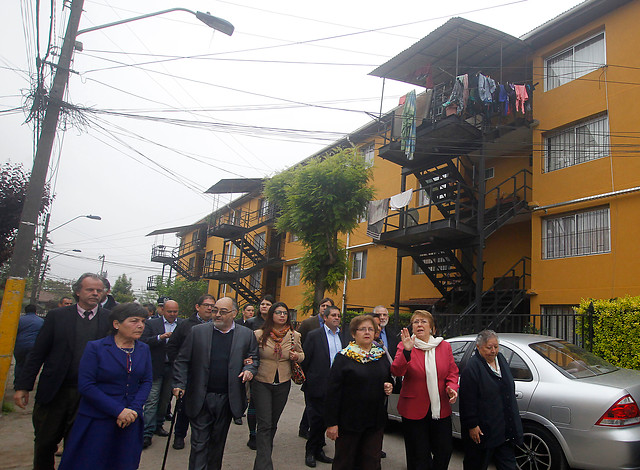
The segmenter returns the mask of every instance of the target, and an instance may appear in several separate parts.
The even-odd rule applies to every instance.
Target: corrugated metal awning
[[[525,42],[520,39],[490,27],[461,18],[453,18],[418,42],[368,74],[374,76],[391,79],[424,87],[426,83],[421,69],[430,64],[431,77],[434,84],[444,83],[456,76],[456,65],[458,74],[481,72],[496,79],[500,79],[501,66],[512,65],[518,62],[523,62],[529,49]],[[526,80],[524,68],[518,67],[517,74],[514,78],[516,70],[512,70],[503,80]]]
[[[222,179],[208,189],[205,193],[212,194],[223,194],[242,193],[246,193],[261,189],[264,183],[264,179],[260,178],[239,178],[235,179]]]
[[[204,223],[199,223],[195,224],[174,227],[163,229],[159,229],[149,233],[145,236],[150,236],[166,234],[172,233],[183,232],[189,232],[201,228],[206,228],[208,224]]]

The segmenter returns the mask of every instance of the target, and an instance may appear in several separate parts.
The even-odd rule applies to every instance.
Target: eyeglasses
[[[223,309],[219,309],[214,307],[213,310],[213,314],[227,315],[233,312],[234,310]]]
[[[209,308],[213,308],[212,309],[216,306],[213,304],[201,304],[201,307]]]
[[[429,321],[427,320],[414,320],[412,323],[412,324],[417,325],[425,325],[429,324]]]
[[[371,327],[359,327],[361,328],[357,328],[356,331],[363,332],[368,332],[372,333],[375,332],[375,329]]]
[[[274,311],[274,315],[288,315],[288,312],[286,311],[276,311],[278,310]]]

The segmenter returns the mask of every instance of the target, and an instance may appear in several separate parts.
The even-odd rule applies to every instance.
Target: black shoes
[[[315,457],[311,454],[309,454],[305,456],[305,465],[308,467],[315,468],[316,466],[316,461]]]
[[[161,426],[160,426],[156,428],[154,434],[161,437],[165,437],[169,436],[169,432],[168,432]]]
[[[177,450],[181,450],[184,449],[185,445],[185,442],[183,437],[177,437],[177,435],[174,439],[174,441],[172,447]]]
[[[234,418],[233,420],[234,424],[238,425],[242,425],[243,423],[242,417],[238,418]]]
[[[323,450],[319,450],[321,451],[315,455],[315,460],[323,463],[327,463],[328,464],[333,463],[333,459],[327,456],[326,455]]]
[[[381,451],[381,458],[386,458],[387,456],[386,452],[382,450]]]
[[[151,444],[152,442],[152,438],[149,436],[144,436],[143,441],[143,449],[144,449],[148,448]]]
[[[247,445],[250,449],[255,450],[257,449],[256,440],[256,436],[254,435],[250,435]]]

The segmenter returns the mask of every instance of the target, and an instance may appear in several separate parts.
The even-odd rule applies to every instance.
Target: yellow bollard
[[[10,277],[7,281],[5,286],[4,295],[0,309],[0,397],[4,398],[6,384],[8,373],[11,363],[22,305],[26,282],[25,278]]]

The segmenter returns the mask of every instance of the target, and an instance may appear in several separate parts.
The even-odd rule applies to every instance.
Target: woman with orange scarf
[[[254,465],[254,470],[273,470],[272,458],[273,442],[279,418],[286,404],[291,385],[291,361],[302,362],[304,357],[301,345],[300,334],[293,329],[287,305],[282,302],[276,302],[270,307],[263,327],[255,332],[259,347],[260,364],[256,375],[251,383],[251,393],[256,407],[257,425],[257,433],[256,437],[257,453]]]

